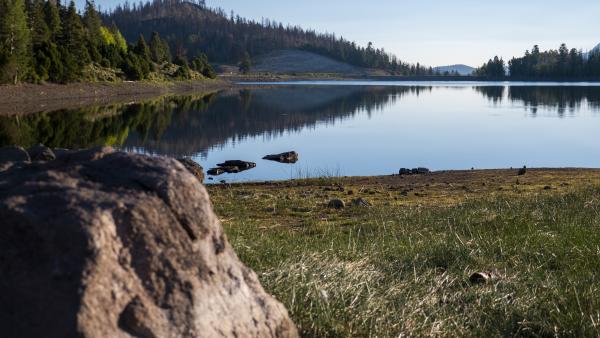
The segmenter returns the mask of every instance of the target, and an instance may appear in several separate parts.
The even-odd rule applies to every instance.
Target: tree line
[[[140,80],[149,79],[160,74],[167,78],[188,79],[200,75],[213,78],[215,75],[205,55],[199,53],[189,64],[185,54],[172,56],[168,43],[155,32],[148,35],[151,43],[147,44],[143,35],[139,35],[135,44],[129,45],[115,24],[104,25],[93,0],[87,0],[83,13],[79,14],[73,0],[66,7],[55,0],[0,0],[0,83],[38,82],[50,82],[63,83],[86,80]]]
[[[534,46],[531,51],[527,50],[523,57],[516,57],[511,59],[507,65],[503,59],[498,57],[493,58],[476,70],[475,75],[492,79],[501,79],[505,78],[519,80],[575,80],[596,79],[600,79],[600,51],[596,50],[587,53],[574,49],[568,49],[567,44],[563,44],[556,50],[541,51],[538,45]]]
[[[410,64],[403,62],[382,48],[375,48],[371,42],[365,48],[334,34],[325,34],[295,26],[287,25],[264,18],[261,22],[246,19],[232,13],[228,15],[221,9],[214,9],[207,7],[204,1],[174,0],[153,0],[143,3],[131,3],[127,2],[104,14],[104,22],[115,22],[121,30],[127,40],[131,40],[141,33],[145,35],[153,31],[159,32],[168,42],[171,48],[184,54],[205,52],[211,60],[221,63],[239,64],[246,69],[248,58],[255,58],[260,55],[283,49],[299,49],[313,52],[360,67],[381,69],[396,75],[436,75],[432,68],[417,64]]]

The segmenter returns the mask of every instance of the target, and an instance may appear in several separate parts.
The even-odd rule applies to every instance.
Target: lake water
[[[214,179],[230,181],[256,181],[327,175],[359,176],[364,175],[383,175],[397,173],[400,167],[427,167],[433,170],[483,168],[534,167],[600,167],[600,84],[521,83],[371,82],[302,82],[252,85],[251,89],[236,89],[207,95],[163,97],[149,102],[36,114],[23,117],[0,117],[0,143],[27,145],[42,143],[54,147],[77,148],[103,144],[112,145],[131,151],[177,157],[190,156],[207,169],[223,161],[236,159],[257,162],[257,168],[238,174],[227,174]],[[300,161],[295,164],[283,164],[261,160],[264,155],[294,150],[300,154]]]

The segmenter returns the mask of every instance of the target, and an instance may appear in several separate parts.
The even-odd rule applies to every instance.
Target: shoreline
[[[174,94],[185,94],[227,89],[237,85],[231,82],[222,80],[204,80],[200,81],[188,81],[157,83],[145,82],[128,82],[112,83],[108,82],[88,83],[52,84],[38,84],[4,85],[0,86],[0,116],[15,115],[24,115],[41,112],[57,111],[63,109],[73,109],[96,105],[104,105],[133,102],[153,98],[161,95]]]
[[[63,84],[36,84],[0,85],[0,116],[16,116],[36,113],[56,111],[64,109],[74,109],[92,106],[136,102],[150,99],[163,95],[183,95],[201,92],[217,91],[235,88],[253,88],[259,86],[276,85],[280,83],[304,81],[362,81],[383,82],[387,81],[404,82],[454,82],[459,83],[474,82],[534,84],[547,83],[558,83],[562,85],[575,85],[579,83],[588,83],[600,85],[600,81],[586,80],[553,80],[549,79],[531,80],[497,80],[481,78],[470,76],[412,76],[408,77],[353,74],[260,74],[238,75],[221,75],[215,80],[161,82],[87,82]]]
[[[600,168],[545,168],[528,168],[525,175],[519,175],[519,168],[476,169],[472,170],[445,170],[435,171],[425,174],[402,175],[344,176],[318,177],[276,180],[219,183],[219,177],[214,177],[214,181],[203,182],[210,189],[221,187],[256,188],[263,187],[286,187],[319,185],[325,182],[337,182],[342,184],[359,185],[394,185],[417,184],[430,185],[434,183],[448,184],[453,183],[466,183],[480,181],[487,186],[499,186],[503,184],[512,184],[521,185],[521,180],[527,184],[544,184],[544,188],[548,184],[556,183],[555,179],[559,179],[568,185],[581,185],[591,182],[577,181],[582,178],[593,178],[594,182],[600,184]]]
[[[550,78],[544,79],[528,79],[516,78],[512,79],[508,78],[502,79],[485,78],[474,76],[407,76],[385,75],[353,74],[345,74],[325,73],[319,74],[315,73],[299,74],[251,74],[245,75],[221,75],[217,77],[234,83],[239,82],[269,82],[308,81],[372,81],[417,82],[488,82],[493,83],[497,82],[518,83],[562,83],[566,84],[587,83],[596,83],[600,84],[600,79],[554,79]]]

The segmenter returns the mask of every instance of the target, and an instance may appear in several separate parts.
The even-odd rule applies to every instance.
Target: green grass
[[[600,330],[600,187],[574,187],[563,191],[530,193],[522,196],[486,194],[444,207],[377,203],[371,208],[349,207],[339,211],[326,209],[320,187],[269,190],[255,186],[235,186],[228,188],[210,188],[216,211],[221,217],[230,241],[241,259],[257,272],[265,289],[285,304],[304,337],[484,336],[599,336]],[[472,285],[468,279],[473,272],[493,271],[497,276],[491,283]]]

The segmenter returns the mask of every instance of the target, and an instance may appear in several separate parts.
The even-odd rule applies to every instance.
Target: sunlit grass
[[[264,287],[285,304],[303,335],[307,337],[365,336],[370,337],[428,336],[596,336],[600,334],[600,202],[600,188],[586,184],[569,186],[563,189],[548,190],[542,185],[549,177],[540,174],[537,181],[529,177],[531,185],[538,188],[525,193],[509,190],[498,194],[495,185],[475,196],[447,193],[453,203],[437,206],[437,195],[424,188],[423,197],[408,197],[408,201],[396,200],[397,192],[375,182],[352,186],[353,179],[321,185],[318,180],[298,182],[276,186],[243,185],[209,188],[215,207],[240,258],[257,272]],[[326,208],[327,199],[335,196],[349,199],[360,196],[373,201],[373,208],[349,207],[339,211]],[[473,272],[493,271],[495,279],[484,285],[473,285],[468,280]],[[428,188],[435,190],[436,182],[430,182]]]

